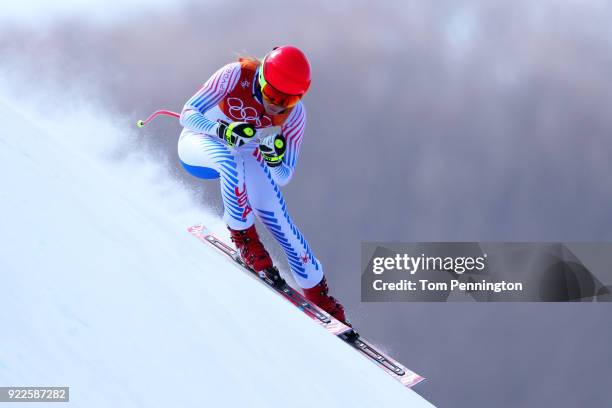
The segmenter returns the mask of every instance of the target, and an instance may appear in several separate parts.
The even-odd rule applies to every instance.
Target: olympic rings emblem
[[[232,97],[227,99],[227,103],[229,107],[229,113],[232,118],[237,121],[243,121],[245,122],[254,123],[256,127],[265,127],[272,126],[272,120],[266,115],[264,115],[260,118],[256,109],[250,106],[245,107],[242,99]]]

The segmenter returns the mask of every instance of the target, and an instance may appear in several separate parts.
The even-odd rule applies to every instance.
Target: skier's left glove
[[[234,122],[230,123],[220,120],[218,122],[217,135],[226,142],[229,147],[242,146],[255,137],[257,132],[256,128],[252,125],[246,122]]]
[[[276,135],[271,135],[261,140],[260,139],[259,148],[263,158],[268,166],[273,167],[281,165],[285,154],[286,148],[286,141],[285,137],[281,134],[274,134]]]

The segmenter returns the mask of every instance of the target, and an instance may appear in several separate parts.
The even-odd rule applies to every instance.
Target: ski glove
[[[286,149],[286,141],[285,137],[281,134],[274,134],[276,135],[271,135],[261,140],[260,139],[259,148],[263,158],[268,166],[273,167],[281,165],[283,160]]]
[[[218,123],[217,133],[218,137],[225,141],[229,147],[242,146],[255,137],[256,133],[256,128],[252,125],[246,122],[235,122],[229,123],[219,120]]]

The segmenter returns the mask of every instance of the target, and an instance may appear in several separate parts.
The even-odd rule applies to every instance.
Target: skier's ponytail
[[[241,63],[247,63],[260,64],[261,62],[260,60],[254,57],[250,56],[241,55],[240,57],[239,55],[238,61]]]

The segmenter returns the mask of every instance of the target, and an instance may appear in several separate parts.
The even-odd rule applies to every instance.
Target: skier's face
[[[278,90],[266,81],[263,75],[263,71],[261,70],[258,76],[258,81],[260,88],[264,106],[266,113],[274,115],[280,114],[287,109],[295,106],[299,102],[303,95],[292,95],[284,93]]]

